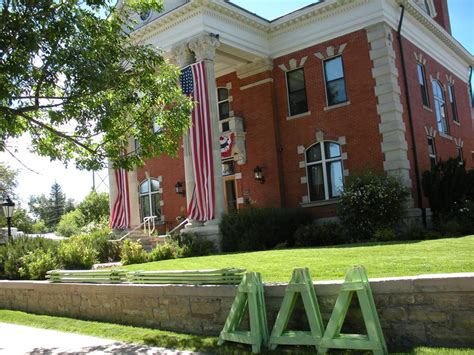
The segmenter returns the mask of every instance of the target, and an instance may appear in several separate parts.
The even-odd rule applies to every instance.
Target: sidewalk
[[[161,348],[122,343],[117,341],[76,334],[44,329],[35,328],[12,324],[0,323],[0,354],[4,355],[31,354],[138,354],[169,354],[182,355],[195,353],[187,351],[178,351]]]

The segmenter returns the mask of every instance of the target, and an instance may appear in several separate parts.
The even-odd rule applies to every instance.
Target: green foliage
[[[435,219],[441,219],[449,215],[454,211],[456,203],[460,203],[471,196],[468,196],[474,192],[474,171],[466,171],[465,163],[456,158],[452,158],[446,161],[439,161],[431,171],[424,171],[422,178],[422,185],[424,193],[428,199]]]
[[[339,223],[329,222],[328,223],[318,224],[310,224],[301,226],[296,230],[294,235],[295,241],[295,245],[299,247],[320,246],[335,245],[350,242],[346,239],[346,235],[342,227]]]
[[[62,215],[61,219],[56,228],[56,234],[61,236],[68,237],[79,234],[81,227],[84,223],[82,213],[77,209]]]
[[[86,269],[90,269],[92,265],[99,262],[99,253],[91,239],[83,236],[74,236],[66,240],[61,241],[59,251],[59,255],[63,268],[72,270],[79,269],[79,270]]]
[[[259,250],[272,249],[278,244],[287,242],[290,247],[294,244],[293,233],[301,225],[310,223],[312,218],[306,210],[300,209],[260,208],[251,208],[224,215],[220,224],[220,229],[222,236],[222,246],[224,251],[238,251]]]
[[[130,16],[136,11],[161,10],[161,0],[139,0],[127,1],[125,7],[115,10],[115,3],[107,0],[85,1],[41,1],[37,2],[7,1],[0,2],[0,51],[3,55],[0,64],[0,142],[30,132],[32,149],[40,155],[64,162],[74,160],[80,168],[97,169],[107,166],[107,161],[129,169],[143,163],[144,159],[157,156],[163,153],[175,154],[179,147],[181,137],[190,124],[191,100],[182,94],[178,84],[179,70],[166,62],[154,46],[147,46],[129,39],[133,23]],[[124,154],[130,137],[135,137],[142,148],[134,154]],[[160,135],[153,131],[153,122],[161,127]],[[5,149],[0,143],[0,151]]]
[[[181,257],[190,257],[210,255],[216,252],[216,250],[213,242],[204,238],[200,237],[193,233],[182,233],[172,237],[178,244],[182,249]]]
[[[82,202],[78,204],[77,208],[83,216],[83,220],[84,224],[88,224],[94,222],[99,223],[105,219],[109,219],[109,197],[108,193],[103,192],[99,193],[93,190],[86,196]]]
[[[426,240],[439,239],[443,237],[436,231],[429,229],[425,228],[425,227],[418,223],[414,223],[407,227],[399,236],[399,239],[404,240]]]
[[[30,253],[37,253],[38,256],[42,252],[51,252],[52,254],[56,254],[59,244],[57,241],[43,238],[33,238],[25,236],[22,236],[17,238],[8,240],[5,246],[0,248],[0,276],[10,279],[19,279],[30,278],[27,272],[28,268],[25,263],[29,261],[29,259],[24,257]],[[39,266],[34,269],[39,270]],[[22,269],[23,274],[19,274]]]
[[[380,228],[375,231],[373,235],[372,240],[378,242],[394,241],[398,239],[398,238],[397,234],[394,229],[390,228]]]
[[[3,197],[10,196],[10,198],[14,198],[14,191],[17,186],[17,178],[18,172],[15,170],[10,168],[6,163],[0,162],[0,196]],[[0,152],[2,149],[2,142],[0,142]]]
[[[40,219],[33,223],[32,228],[32,233],[35,234],[42,234],[47,233],[48,229],[47,229],[46,225],[43,220]]]
[[[177,243],[171,242],[166,242],[168,243],[158,244],[148,255],[148,261],[156,261],[172,259],[180,257],[182,254],[182,249]]]
[[[368,172],[363,174],[350,177],[347,182],[341,195],[341,201],[338,207],[338,213],[344,226],[354,240],[369,240],[377,229],[392,228],[400,221],[406,210],[406,201],[409,195],[409,190],[400,183],[396,178],[385,175],[378,175],[371,172]]]
[[[28,214],[26,210],[17,205],[15,208],[14,213],[12,217],[12,226],[18,228],[18,230],[24,232],[25,234],[29,234],[33,233],[33,227],[34,223],[32,219]],[[0,227],[3,227],[7,225],[7,221],[3,214],[0,217]]]
[[[143,249],[142,245],[138,242],[134,242],[130,240],[125,240],[122,246],[122,249],[120,255],[122,265],[138,264],[143,263],[148,261],[148,257],[146,252]]]
[[[19,273],[21,278],[36,280],[41,280],[45,279],[46,273],[47,271],[56,269],[60,268],[60,261],[55,251],[49,250],[38,249],[29,252],[21,258],[21,264],[24,265],[19,268]]]

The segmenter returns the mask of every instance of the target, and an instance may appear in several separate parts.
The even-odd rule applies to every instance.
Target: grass
[[[184,350],[189,350],[223,354],[250,354],[249,350],[251,346],[243,346],[236,344],[226,345],[221,347],[217,346],[217,337],[205,337],[164,331],[153,329],[98,322],[88,321],[59,317],[30,314],[18,311],[0,310],[0,322],[17,324],[46,329],[52,329],[61,331],[81,334],[116,340],[128,343],[139,344]],[[472,354],[474,349],[458,349],[436,348],[418,347],[407,354],[422,355],[430,355],[438,354],[443,355]],[[291,347],[280,347],[275,351],[271,352],[267,350],[263,349],[262,353],[285,354],[307,354],[314,353],[314,348],[310,347],[303,347],[299,348]],[[351,352],[344,352],[344,354],[354,354]]]
[[[224,254],[202,257],[177,259],[125,266],[124,268],[130,270],[187,270],[232,267],[245,268],[250,271],[261,272],[264,282],[288,282],[293,269],[300,267],[309,267],[313,280],[342,279],[347,269],[353,265],[364,265],[368,271],[369,277],[381,277],[410,276],[424,274],[439,273],[470,272],[474,271],[474,259],[471,254],[474,249],[474,236],[423,241],[415,241],[399,243],[355,244],[330,247],[276,250],[255,252]]]

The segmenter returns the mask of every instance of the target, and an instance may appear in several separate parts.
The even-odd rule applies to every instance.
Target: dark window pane
[[[142,214],[142,218],[150,216],[150,210],[149,195],[145,195],[140,197],[141,208]]]
[[[308,167],[308,177],[309,181],[308,182],[309,186],[310,198],[311,201],[324,200],[325,198],[324,184],[323,175],[322,164],[317,164]]]
[[[151,195],[152,201],[152,215],[155,216],[161,216],[160,196],[160,194],[156,193],[155,193]]]
[[[324,64],[326,81],[330,81],[342,78],[344,77],[342,62],[342,57],[338,57],[330,60],[325,61]]]
[[[341,155],[340,147],[339,144],[330,142],[326,142],[328,143],[325,143],[325,158],[328,159],[338,157]]]
[[[147,180],[141,184],[140,187],[140,192],[141,194],[148,193],[149,191],[149,180]]]
[[[236,193],[235,184],[234,180],[225,181],[226,196],[228,212],[235,211],[237,208],[237,200]]]
[[[448,88],[449,98],[451,106],[452,113],[453,117],[452,117],[454,121],[458,122],[459,121],[457,112],[456,101],[455,93],[453,85],[449,85]]]
[[[329,82],[326,83],[326,86],[328,102],[329,106],[333,105],[347,101],[344,78]]]
[[[303,88],[303,90],[295,92],[289,94],[290,114],[291,116],[307,112],[308,111],[306,95],[306,91]]]
[[[230,126],[228,121],[226,122],[222,122],[222,132],[226,132],[230,130]]]
[[[219,88],[218,91],[218,101],[228,100],[228,90],[225,88]]]
[[[327,164],[327,169],[329,189],[329,197],[332,198],[339,197],[342,191],[343,187],[343,179],[342,164],[340,160],[328,163]]]
[[[308,163],[320,161],[322,159],[321,150],[321,144],[316,144],[308,150],[307,149],[306,156],[306,162]]]
[[[160,187],[160,183],[159,181],[155,179],[151,179],[150,182],[151,180],[151,191],[155,192],[159,191]]]
[[[425,75],[423,67],[421,64],[417,64],[418,79],[419,81],[420,88],[423,105],[429,107],[429,102],[428,95],[425,78]]]
[[[290,93],[300,90],[303,90],[305,87],[304,73],[303,69],[298,69],[287,73],[288,88]]]
[[[223,102],[219,103],[219,117],[220,119],[224,119],[229,117],[230,108],[228,100]]]
[[[428,150],[430,155],[434,155],[436,154],[435,152],[434,143],[432,138],[428,138]]]
[[[225,176],[233,175],[235,173],[234,162],[235,161],[227,161],[229,162],[224,162],[222,165],[222,175]]]

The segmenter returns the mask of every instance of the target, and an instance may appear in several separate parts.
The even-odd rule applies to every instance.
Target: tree
[[[24,232],[25,234],[29,234],[33,233],[34,229],[34,222],[32,218],[28,215],[27,211],[20,206],[16,206],[12,218],[12,226],[18,228],[18,230]],[[6,218],[2,214],[0,218],[0,227],[5,227],[7,224]]]
[[[17,186],[17,176],[18,172],[12,169],[6,164],[0,162],[0,196],[3,197],[10,196],[11,198],[14,197],[14,191]]]
[[[32,148],[37,154],[66,163],[74,159],[78,168],[97,169],[105,167],[108,159],[115,165],[129,169],[142,163],[145,159],[165,153],[174,155],[179,147],[180,138],[190,124],[191,101],[181,93],[178,83],[178,69],[168,64],[154,47],[134,43],[130,35],[133,24],[130,15],[135,11],[142,12],[161,9],[161,0],[129,0],[126,7],[115,9],[108,0],[84,0],[56,1],[52,0],[24,1],[5,0],[0,3],[0,152],[8,148],[5,143],[7,139],[29,133],[32,139]],[[141,148],[131,154],[124,154],[132,137],[136,139]]]
[[[104,220],[104,219],[108,220],[109,216],[109,197],[108,193],[97,193],[95,190],[91,191],[77,207],[78,210],[82,213],[84,222],[86,224],[93,222],[100,222]]]
[[[62,191],[61,187],[56,181],[51,187],[51,191],[48,198],[44,194],[35,196],[31,196],[28,204],[31,213],[40,219],[44,221],[45,224],[50,230],[54,229],[59,222],[62,215],[73,210],[74,206],[71,199],[67,200],[65,195]]]

